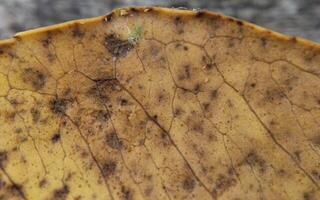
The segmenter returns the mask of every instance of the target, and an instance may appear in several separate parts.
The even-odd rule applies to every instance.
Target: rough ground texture
[[[17,32],[46,25],[50,25],[74,19],[84,18],[101,15],[105,14],[115,8],[122,6],[145,5],[159,5],[171,7],[176,7],[201,8],[219,12],[255,23],[286,34],[304,37],[316,41],[320,42],[320,5],[319,0],[225,0],[169,0],[89,0],[1,0],[0,7],[0,38],[6,38]]]
[[[118,10],[107,16],[70,23],[17,35],[14,39],[0,42],[0,199],[78,199],[120,199],[129,200],[152,199],[286,200],[320,200],[320,46],[300,39],[283,36],[231,18],[204,12],[173,10],[157,8],[133,8],[125,10]]]

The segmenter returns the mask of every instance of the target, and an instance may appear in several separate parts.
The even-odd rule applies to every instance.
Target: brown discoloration
[[[65,185],[61,188],[57,189],[53,191],[53,194],[51,199],[54,200],[65,200],[67,199],[70,192],[69,187],[68,185]]]
[[[123,144],[121,140],[120,140],[115,132],[111,132],[113,133],[107,135],[106,140],[107,145],[112,148],[117,150],[121,150],[123,146]]]
[[[194,190],[194,189],[196,185],[196,183],[194,179],[190,177],[186,177],[183,182],[183,189],[190,192],[190,191]]]
[[[26,68],[23,73],[22,76],[23,81],[26,83],[31,84],[31,85],[35,90],[39,90],[43,88],[45,85],[47,80],[47,76],[41,71],[33,68]]]
[[[111,160],[107,161],[102,167],[102,172],[105,177],[107,177],[115,173],[117,167],[117,163],[115,161]]]
[[[135,46],[128,41],[129,40],[124,40],[120,39],[117,35],[113,34],[109,34],[105,39],[105,46],[107,49],[113,56],[121,58],[121,57],[125,57],[134,47]]]

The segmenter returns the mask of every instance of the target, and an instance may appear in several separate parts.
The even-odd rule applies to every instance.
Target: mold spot
[[[121,190],[123,197],[124,200],[133,200],[133,193],[130,189],[123,186],[122,186]]]
[[[53,99],[50,103],[50,109],[51,109],[53,113],[60,114],[64,115],[67,109],[67,105],[68,103],[66,99],[62,99],[56,98],[57,99]]]
[[[173,115],[176,117],[181,115],[182,113],[182,112],[181,108],[175,108],[174,111]]]
[[[39,183],[39,187],[42,188],[44,188],[47,184],[48,183],[46,179],[42,179]]]
[[[57,133],[53,135],[51,139],[52,143],[56,143],[60,141],[61,137],[62,136],[58,133]]]
[[[267,45],[267,39],[265,38],[261,38],[260,42],[261,40],[261,45],[264,49]]]
[[[85,32],[84,32],[80,29],[79,25],[78,25],[74,26],[74,27],[72,31],[72,35],[73,37],[82,38],[85,36]]]
[[[109,34],[105,39],[105,46],[107,49],[113,56],[118,57],[125,57],[134,47],[134,45],[127,40],[123,40],[119,38],[114,34]]]
[[[121,98],[120,100],[120,104],[121,106],[125,106],[128,105],[128,100],[127,99]]]
[[[266,171],[267,167],[266,161],[264,160],[258,155],[253,151],[252,151],[247,155],[246,160],[247,162],[254,167],[258,168],[259,172],[264,173]]]
[[[210,95],[210,99],[213,100],[217,98],[218,96],[218,90],[215,90],[211,91]]]
[[[54,190],[53,194],[53,198],[51,199],[58,200],[66,200],[70,191],[68,186],[66,185],[65,184],[62,188]]]
[[[320,180],[320,172],[316,171],[317,170],[312,170],[312,172],[311,172],[313,177],[317,179],[318,180]]]
[[[35,90],[39,90],[43,88],[45,86],[47,78],[41,71],[31,68],[28,68],[24,69],[23,77],[22,78],[24,82],[32,85],[32,86]]]
[[[195,183],[196,184],[195,180],[189,177],[186,177],[183,182],[183,189],[190,192],[191,190],[192,192],[195,187]]]
[[[114,173],[116,170],[117,166],[116,162],[111,160],[112,161],[109,161],[102,166],[102,173],[104,177],[106,177],[112,174],[114,174]]]
[[[17,184],[12,184],[14,185],[11,185],[9,189],[10,189],[11,193],[15,196],[19,196],[19,194],[22,198],[23,196],[23,199],[26,199],[25,194],[24,194],[22,186]]]
[[[174,23],[177,28],[177,33],[180,34],[184,33],[183,26],[183,22],[180,16],[176,16],[174,19]]]
[[[294,151],[293,153],[295,158],[298,162],[301,162],[301,151]]]
[[[94,115],[95,119],[96,119],[101,122],[106,122],[109,118],[109,113],[107,111],[103,110],[98,110],[94,112]]]
[[[241,26],[245,24],[241,21],[239,20],[238,20],[236,20],[237,25]]]
[[[40,111],[38,109],[34,108],[33,107],[30,111],[30,114],[31,112],[33,122],[36,123],[39,121],[40,117]]]
[[[219,174],[217,179],[216,182],[216,188],[221,194],[226,191],[231,187],[235,185],[237,181],[232,177],[228,177],[222,174]]]
[[[278,100],[282,100],[280,99],[284,98],[284,94],[282,94],[282,92],[276,89],[270,89],[266,91],[264,96],[264,100],[268,102],[273,102]]]
[[[123,146],[123,145],[122,141],[120,141],[116,133],[114,132],[110,133],[112,134],[107,135],[106,141],[108,146],[114,149],[120,150]]]
[[[8,159],[8,157],[7,152],[3,151],[0,151],[0,168],[4,168],[5,165]]]

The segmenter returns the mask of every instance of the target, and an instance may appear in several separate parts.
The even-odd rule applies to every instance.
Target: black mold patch
[[[190,192],[194,190],[192,189],[194,189],[196,184],[195,180],[189,177],[186,177],[183,182],[183,189]]]
[[[17,184],[14,184],[9,187],[10,192],[14,195],[12,196],[20,196],[24,198],[22,199],[26,199],[25,194],[24,194],[22,186]]]
[[[52,143],[56,143],[60,141],[61,137],[62,136],[58,133],[57,133],[53,135],[51,139]]]
[[[53,100],[50,103],[50,109],[51,109],[53,113],[60,114],[64,115],[67,109],[67,105],[68,103],[66,99],[61,99],[57,98]]]
[[[26,68],[23,73],[22,76],[24,82],[27,83],[31,84],[35,90],[39,90],[43,88],[45,86],[47,78],[41,71],[31,68]]]
[[[119,38],[114,34],[110,34],[112,35],[108,35],[105,39],[105,46],[107,49],[113,56],[118,57],[125,57],[134,47],[134,45],[127,40],[123,40]]]
[[[133,193],[130,189],[123,186],[122,186],[121,190],[123,197],[124,200],[133,200]]]
[[[125,106],[128,105],[128,100],[127,99],[121,98],[120,100],[120,104],[121,106]]]
[[[112,134],[107,135],[106,141],[108,146],[114,149],[120,150],[123,146],[123,145],[122,141],[120,141],[115,132],[110,133]]]
[[[66,200],[68,196],[68,195],[70,192],[69,187],[66,185],[65,184],[62,188],[54,190],[53,195],[53,196],[52,200]]]
[[[102,168],[102,172],[103,176],[107,177],[115,172],[117,167],[117,163],[114,161],[109,161],[103,165]]]

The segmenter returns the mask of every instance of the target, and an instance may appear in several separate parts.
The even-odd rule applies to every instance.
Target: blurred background
[[[156,5],[168,7],[183,7],[193,9],[204,9],[214,11],[249,21],[285,34],[302,37],[319,42],[320,42],[320,0],[165,0],[73,0],[0,0],[0,39],[11,37],[14,33],[34,28],[54,24],[70,20],[91,17],[106,14],[114,8],[125,6],[142,5]]]

